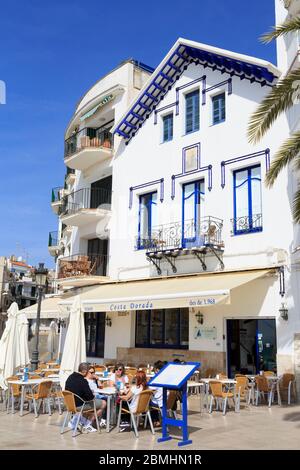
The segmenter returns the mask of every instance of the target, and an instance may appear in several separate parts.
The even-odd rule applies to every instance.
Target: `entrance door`
[[[105,322],[106,312],[93,312],[91,313],[85,313],[85,321],[86,343],[86,352],[87,356],[92,357],[104,358],[105,328]]]
[[[238,320],[227,320],[227,345],[228,367],[228,373],[229,377],[234,377],[235,373],[252,374],[257,374],[261,370],[272,370],[276,372],[276,354],[277,350],[276,341],[276,324],[274,319],[263,319],[259,320],[253,319],[240,319]]]

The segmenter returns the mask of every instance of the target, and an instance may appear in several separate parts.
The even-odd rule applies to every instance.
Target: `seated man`
[[[79,398],[80,397],[83,401],[89,401],[84,406],[84,411],[91,410],[91,412],[87,414],[91,419],[86,420],[82,417],[81,423],[85,424],[83,430],[87,432],[96,432],[95,425],[96,425],[94,413],[94,405],[93,401],[94,399],[94,395],[90,388],[88,383],[85,379],[89,369],[90,364],[86,363],[81,363],[78,368],[78,372],[73,372],[68,378],[65,385],[65,390],[69,391],[79,396],[77,397],[75,395],[75,403],[78,410],[82,407],[83,403]],[[106,405],[101,399],[95,399],[95,403],[97,412],[97,416],[98,418],[102,415],[102,411]],[[70,422],[72,427],[75,423],[75,418]]]

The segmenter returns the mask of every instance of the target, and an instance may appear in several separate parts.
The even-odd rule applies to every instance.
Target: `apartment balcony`
[[[76,179],[75,170],[71,168],[67,167],[66,169],[65,180],[65,188],[69,185],[73,185]]]
[[[52,256],[57,256],[60,254],[61,254],[63,248],[60,244],[59,241],[58,232],[56,231],[52,231],[54,232],[49,232],[48,245],[49,254]]]
[[[78,227],[92,223],[96,223],[104,219],[108,219],[111,214],[111,189],[101,188],[83,188],[71,193],[64,197],[63,205],[61,206],[59,214],[61,218],[62,223],[66,225]]]
[[[137,237],[136,244],[136,250],[146,250],[146,256],[148,260],[154,264],[157,270],[158,274],[161,274],[160,262],[163,260],[167,261],[171,266],[174,273],[177,272],[175,261],[179,256],[186,255],[193,255],[200,261],[203,271],[207,269],[205,260],[205,256],[210,253],[214,255],[220,261],[221,268],[225,268],[222,259],[222,254],[224,250],[224,244],[222,240],[222,234],[223,220],[212,216],[208,216],[200,219],[199,223],[195,224],[195,220],[186,221],[183,226],[182,221],[161,225],[153,228],[149,237]]]
[[[71,168],[83,171],[94,165],[112,157],[113,140],[113,136],[108,130],[104,130],[89,128],[85,128],[70,137],[65,142],[65,150],[64,157],[66,165]]]
[[[107,280],[106,276],[108,256],[104,254],[75,254],[70,256],[61,258],[58,261],[58,283],[61,287],[66,288],[77,287],[94,284],[97,284]]]
[[[260,213],[258,214],[254,214],[250,216],[247,216],[239,217],[231,219],[232,227],[231,234],[234,235],[240,235],[250,233],[261,232],[263,229],[263,223],[262,214]]]
[[[57,188],[52,188],[51,197],[51,205],[52,209],[55,214],[59,214],[60,209],[63,203],[63,198],[66,194],[66,190],[64,188],[60,187],[55,187]]]

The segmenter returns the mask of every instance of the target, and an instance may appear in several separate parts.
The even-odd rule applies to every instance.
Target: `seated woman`
[[[120,397],[123,402],[121,407],[126,408],[126,405],[130,411],[134,413],[136,412],[137,407],[140,393],[148,388],[146,375],[144,371],[138,371],[136,375],[136,385],[133,385],[130,389],[128,385],[124,390],[120,392]],[[129,416],[127,413],[125,418],[127,418],[123,422],[125,425],[129,420]],[[121,431],[125,429],[123,428]]]
[[[130,383],[129,382],[127,375],[125,375],[125,368],[123,364],[120,363],[115,366],[114,371],[110,378],[109,385],[110,386],[115,386],[119,389],[124,389],[126,384]]]

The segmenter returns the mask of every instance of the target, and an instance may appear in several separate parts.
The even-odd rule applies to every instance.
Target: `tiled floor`
[[[187,448],[195,449],[300,449],[300,405],[284,406],[280,407],[275,405],[270,408],[264,406],[245,408],[239,413],[230,410],[224,417],[220,412],[214,411],[211,415],[205,412],[201,415],[199,411],[199,398],[192,395],[189,399],[189,427],[190,437],[194,442]],[[89,449],[104,450],[118,449],[122,450],[145,449],[177,449],[177,439],[158,444],[156,439],[161,436],[160,428],[154,436],[147,430],[140,430],[140,436],[137,440],[131,432],[118,433],[115,428],[109,434],[102,430],[100,435],[96,433],[80,435],[73,439],[70,431],[60,436],[60,425],[63,418],[56,412],[50,417],[46,415],[42,415],[35,419],[33,414],[26,415],[21,418],[17,413],[13,415],[0,411],[0,449],[67,449],[72,450]],[[181,435],[177,429],[176,436]]]

